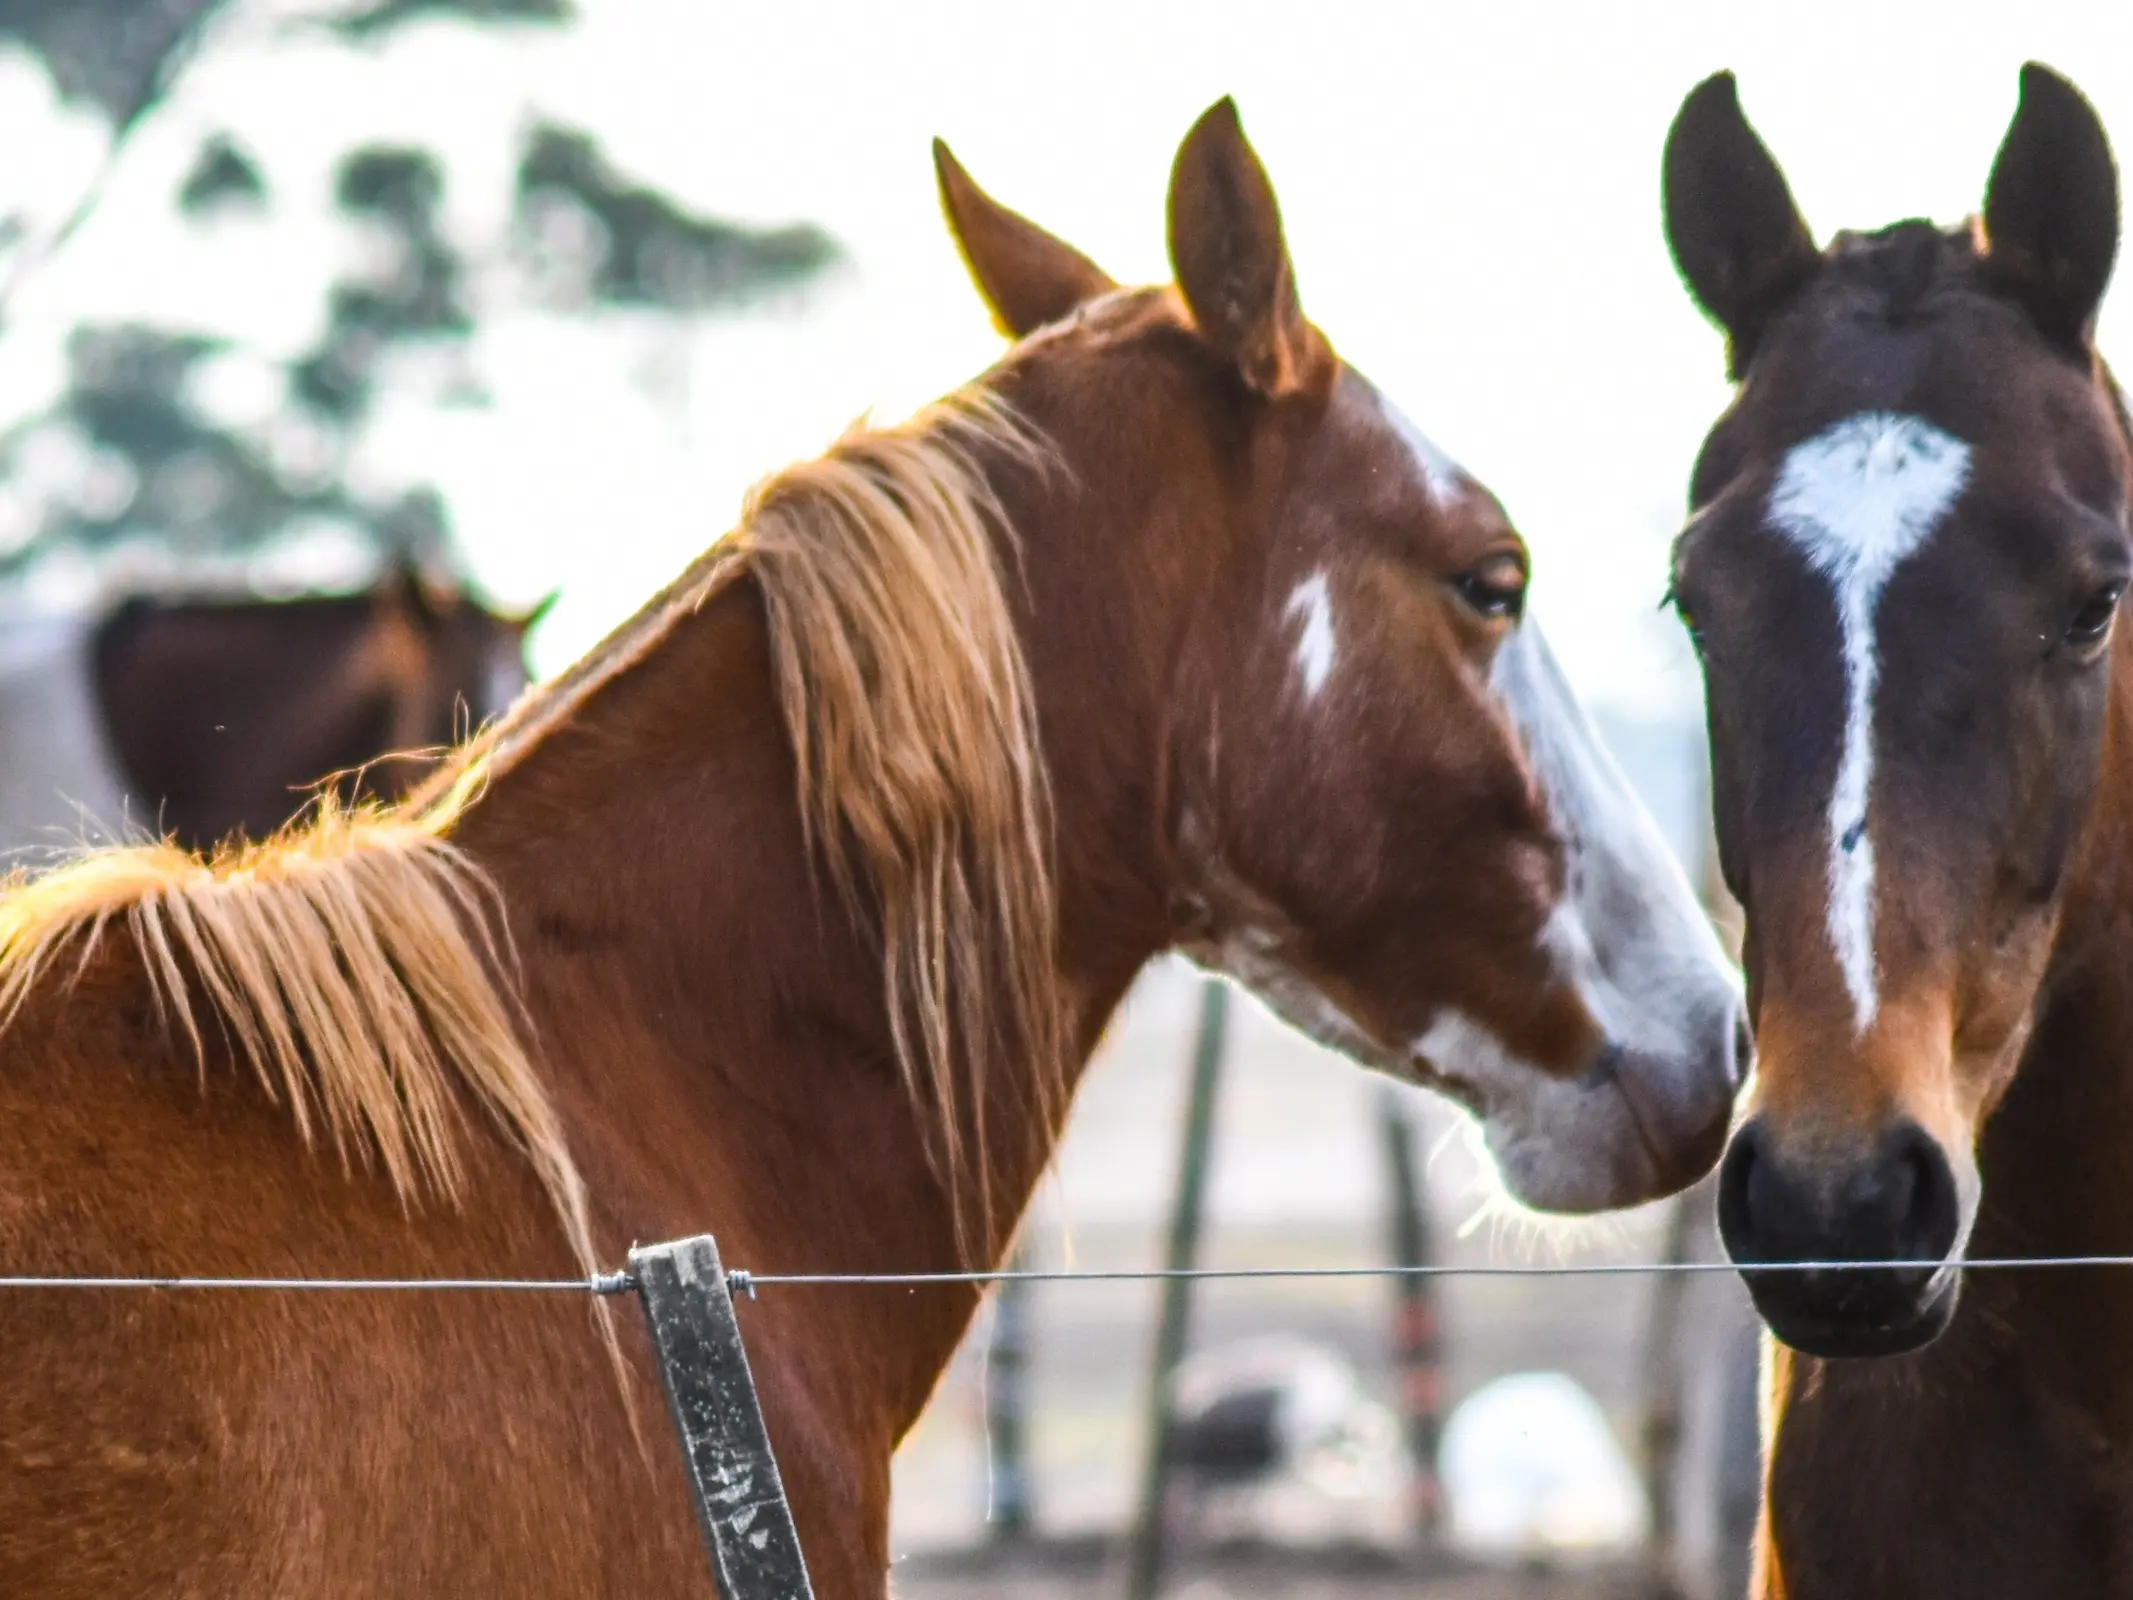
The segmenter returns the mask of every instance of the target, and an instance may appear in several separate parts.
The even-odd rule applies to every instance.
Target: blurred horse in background
[[[52,854],[83,838],[148,831],[200,850],[238,834],[261,838],[288,821],[318,784],[330,781],[339,799],[396,799],[429,770],[421,752],[447,745],[509,706],[527,685],[524,636],[541,611],[506,616],[400,563],[364,593],[275,601],[249,596],[133,595],[100,612],[29,615],[0,620],[0,851]]]

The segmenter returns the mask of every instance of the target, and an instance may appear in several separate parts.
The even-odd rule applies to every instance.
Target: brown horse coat
[[[1706,663],[1721,856],[1747,914],[1746,960],[1759,1055],[1756,1093],[1720,1171],[1720,1227],[1774,1333],[1759,1594],[1799,1600],[2122,1597],[2133,1593],[2133,1277],[2123,1269],[1964,1272],[1965,1259],[2133,1253],[2133,923],[2133,647],[2119,617],[2133,571],[2133,434],[2092,332],[2119,235],[2117,177],[2096,115],[2065,80],[2031,65],[1978,222],[1948,231],[1914,220],[1817,249],[1724,75],[1690,96],[1668,145],[1668,228],[1689,285],[1727,330],[1740,390],[1704,446],[1676,559],[1675,592]],[[1840,1273],[1758,1271],[1763,1265],[1836,1260],[1899,1264]]]
[[[1687,888],[1523,624],[1525,554],[1494,499],[1432,458],[1300,314],[1269,184],[1225,102],[1187,138],[1171,189],[1176,289],[1125,291],[941,162],[949,210],[981,286],[1019,344],[977,389],[901,429],[861,432],[760,490],[738,530],[575,671],[527,701],[429,792],[387,814],[327,813],[289,837],[204,864],[169,849],[94,855],[0,901],[0,1259],[16,1272],[551,1275],[615,1262],[631,1241],[713,1230],[730,1262],[760,1271],[913,1272],[997,1257],[1055,1140],[1073,1077],[1133,974],[1160,948],[1185,943],[1372,1062],[1457,1093],[1480,1115],[1518,1193],[1566,1209],[1631,1202],[1689,1182],[1716,1156],[1738,1074],[1736,989]],[[466,1296],[139,1296],[0,1293],[0,1591],[47,1595],[704,1595],[709,1584],[637,1325],[617,1318],[624,1387],[584,1303]],[[972,1289],[771,1293],[744,1313],[751,1357],[818,1594],[885,1593],[890,1451],[918,1415],[973,1312]]]

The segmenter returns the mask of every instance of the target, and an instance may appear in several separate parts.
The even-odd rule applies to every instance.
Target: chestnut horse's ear
[[[1270,398],[1299,390],[1327,351],[1302,315],[1275,194],[1263,166],[1245,138],[1234,102],[1226,97],[1202,115],[1183,142],[1174,165],[1168,205],[1169,249],[1178,284],[1202,336],[1232,360],[1248,385]]]
[[[2086,349],[2114,261],[2119,235],[2119,187],[2109,143],[2095,111],[2072,83],[2033,61],[2022,68],[2019,107],[1996,159],[1988,185],[1984,216],[1987,264],[1995,279],[2028,309],[2047,339],[2081,350]]]
[[[1690,92],[1668,133],[1663,160],[1663,203],[1667,239],[1678,269],[1696,302],[1728,335],[1729,373],[1737,380],[1745,370],[1767,321],[1798,291],[1820,262],[1813,238],[1773,157],[1743,115],[1733,74],[1720,71]]]
[[[953,236],[999,330],[1012,340],[1066,316],[1081,304],[1117,288],[1113,280],[1084,255],[1019,214],[999,204],[975,184],[942,140],[935,138],[933,149],[941,202]]]

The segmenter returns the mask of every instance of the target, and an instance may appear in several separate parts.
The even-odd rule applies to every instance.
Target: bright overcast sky
[[[356,139],[404,134],[446,154],[453,216],[472,239],[496,233],[520,129],[544,112],[592,128],[618,163],[709,212],[763,222],[814,219],[846,244],[852,266],[793,305],[708,324],[682,341],[592,335],[531,316],[493,316],[476,356],[499,401],[492,411],[394,414],[375,443],[381,468],[430,474],[448,489],[478,578],[504,601],[563,591],[536,649],[550,671],[588,646],[724,528],[749,481],[823,445],[859,412],[900,413],[979,370],[998,349],[937,216],[927,139],[944,134],[980,181],[1132,282],[1162,278],[1164,182],[1179,137],[1209,101],[1233,93],[1281,196],[1306,308],[1345,354],[1504,500],[1536,551],[1538,609],[1584,692],[1630,711],[1679,712],[1696,693],[1678,633],[1654,612],[1692,450],[1724,399],[1719,345],[1678,289],[1658,232],[1657,159],[1670,114],[1699,77],[1729,65],[1817,231],[1974,210],[2028,56],[2068,71],[2133,150],[2133,6],[1787,3],[1734,7],[1616,3],[1265,4],[1090,0],[1070,8],[932,1],[735,6],[696,0],[582,0],[582,26],[505,41],[445,26],[410,29],[379,55],[265,42],[241,11],[129,156],[99,217],[23,295],[0,353],[0,422],[50,393],[64,329],[75,316],[138,315],[225,330],[292,352],[316,331],[341,239],[327,204],[332,164]],[[228,126],[262,159],[277,200],[271,221],[189,229],[168,202],[203,133]],[[68,139],[23,67],[0,72],[0,136],[37,158],[0,182],[63,206],[95,153],[86,133]]]

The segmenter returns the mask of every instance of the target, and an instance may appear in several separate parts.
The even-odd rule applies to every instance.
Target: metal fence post
[[[657,1355],[664,1389],[682,1443],[688,1478],[723,1600],[812,1600],[811,1585],[746,1358],[728,1282],[712,1237],[704,1235],[632,1250],[629,1262]]]
[[[1027,1437],[1031,1285],[1024,1279],[1009,1277],[996,1290],[986,1361],[985,1417],[991,1476],[987,1523],[992,1539],[1005,1542],[1027,1536],[1034,1512]],[[1011,1271],[1026,1270],[1031,1259],[1027,1249],[1019,1246],[1010,1261]]]
[[[1170,1381],[1184,1354],[1189,1325],[1191,1280],[1174,1276],[1164,1281],[1155,1349],[1139,1512],[1129,1546],[1127,1592],[1131,1600],[1154,1600],[1160,1584],[1165,1550],[1165,1516],[1171,1449]],[[1225,1047],[1229,992],[1222,979],[1206,980],[1192,1070],[1178,1187],[1175,1196],[1166,1266],[1180,1273],[1196,1263],[1201,1232],[1216,1096]]]
[[[1436,1279],[1410,1271],[1395,1279],[1394,1361],[1398,1379],[1399,1404],[1414,1472],[1412,1506],[1416,1532],[1425,1546],[1435,1542],[1442,1512],[1436,1461],[1444,1419],[1442,1307]],[[1394,1266],[1407,1269],[1435,1266],[1434,1234],[1427,1191],[1415,1157],[1413,1116],[1397,1088],[1388,1082],[1379,1087],[1379,1116],[1391,1183],[1390,1241]]]

